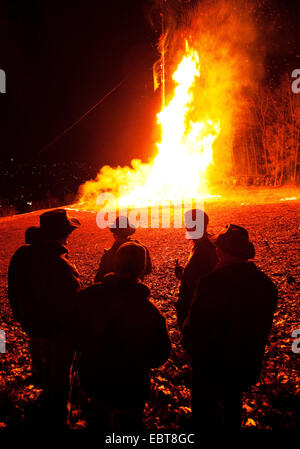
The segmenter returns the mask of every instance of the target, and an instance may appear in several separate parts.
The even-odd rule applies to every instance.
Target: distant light
[[[31,200],[30,202],[29,200],[26,204],[31,206],[32,204]]]
[[[281,198],[280,201],[286,201],[297,200],[297,198],[295,197],[291,197],[289,198]]]

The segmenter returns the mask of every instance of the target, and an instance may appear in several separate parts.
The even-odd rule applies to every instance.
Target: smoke
[[[189,44],[199,52],[201,74],[198,85],[195,89],[197,98],[193,113],[199,119],[210,119],[214,121],[220,121],[221,133],[214,145],[214,163],[209,170],[209,177],[212,183],[216,183],[232,173],[233,163],[233,145],[235,137],[244,121],[251,97],[255,93],[264,74],[264,61],[266,52],[257,25],[257,13],[258,3],[253,1],[219,0],[204,0],[193,6],[185,16],[185,23],[174,31],[169,37],[169,46],[168,63],[172,68],[172,62],[178,60],[178,54],[183,51],[184,39],[188,40]]]

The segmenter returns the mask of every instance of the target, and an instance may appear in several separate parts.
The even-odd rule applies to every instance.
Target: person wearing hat
[[[255,255],[254,245],[250,242],[247,229],[230,223],[214,239],[219,260],[216,270],[201,280],[198,287],[196,298],[193,303],[188,317],[183,326],[183,345],[192,358],[193,371],[192,390],[192,414],[195,427],[207,430],[218,427],[222,418],[226,429],[239,430],[241,426],[242,393],[257,382],[260,371],[267,339],[271,329],[273,316],[277,306],[277,289],[273,282],[249,259],[253,259]],[[218,415],[218,401],[224,406],[223,418]]]
[[[133,241],[129,241],[120,246],[115,255],[115,272],[105,276],[103,281],[80,291],[77,302],[74,335],[75,344],[79,353],[79,373],[80,383],[97,410],[95,423],[97,429],[125,431],[141,430],[145,403],[148,398],[150,389],[149,369],[161,366],[170,356],[171,346],[164,317],[149,299],[150,289],[140,281],[144,275],[147,254],[143,246]]]
[[[68,217],[66,210],[62,209],[47,211],[40,215],[40,227],[30,227],[26,232],[26,244],[19,248],[11,259],[8,272],[8,295],[14,317],[19,321],[23,329],[28,335],[35,383],[44,388],[45,404],[52,413],[51,423],[64,418],[68,388],[68,364],[72,359],[72,350],[65,337],[69,322],[71,309],[74,303],[77,292],[80,287],[79,275],[76,269],[67,259],[68,255],[67,243],[69,235],[80,226],[79,221]]]
[[[208,215],[203,211],[199,209],[191,209],[185,213],[186,237],[193,242],[193,247],[191,251],[186,265],[184,268],[178,265],[176,260],[175,274],[180,283],[179,288],[178,299],[175,305],[177,312],[177,316],[178,322],[181,327],[188,314],[192,302],[200,279],[206,275],[212,272],[216,265],[217,259],[215,246],[211,242],[207,230],[209,219]]]
[[[109,250],[104,249],[104,253],[100,261],[99,267],[96,274],[94,279],[95,283],[103,281],[105,275],[114,271],[115,259],[115,255],[117,251],[121,245],[127,242],[134,242],[140,244],[142,244],[137,240],[132,239],[131,236],[135,233],[136,229],[133,225],[132,226],[126,216],[118,216],[111,226],[109,228],[115,240],[112,246]],[[143,277],[144,276],[150,274],[152,270],[152,266],[150,254],[148,250],[145,245],[141,245],[145,248],[146,254],[146,265]]]

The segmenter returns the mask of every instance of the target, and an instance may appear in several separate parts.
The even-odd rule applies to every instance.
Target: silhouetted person
[[[214,244],[210,241],[207,229],[209,218],[205,212],[199,209],[191,209],[185,213],[186,237],[193,241],[193,248],[189,256],[187,264],[184,268],[180,266],[176,265],[175,272],[176,277],[180,280],[179,293],[179,297],[176,304],[177,316],[180,327],[186,318],[195,295],[200,279],[212,272],[216,265],[217,261],[216,250]]]
[[[108,429],[129,430],[141,428],[144,408],[150,389],[149,370],[162,365],[170,355],[171,346],[164,318],[153,303],[149,301],[150,291],[148,287],[140,281],[144,273],[146,262],[146,252],[144,247],[134,242],[127,242],[120,247],[115,256],[115,273],[109,274],[105,277],[102,283],[95,284],[80,292],[78,296],[76,327],[74,334],[77,348],[79,352],[79,371],[80,383],[89,396],[97,401],[98,409],[103,411],[97,423],[97,428],[102,427]]]
[[[197,296],[192,305],[189,316],[183,327],[183,344],[192,357],[193,372],[192,395],[192,410],[194,426],[205,429],[219,425],[217,410],[218,400],[224,405],[224,423],[226,428],[239,429],[241,425],[241,394],[257,382],[268,336],[272,325],[273,315],[277,305],[277,289],[271,280],[253,262],[249,262],[255,255],[254,246],[249,240],[248,233],[245,229],[236,225],[228,225],[216,238],[217,253],[219,261],[216,271],[201,280],[198,287]]]
[[[115,242],[109,250],[104,249],[104,253],[101,259],[100,264],[95,277],[95,282],[102,282],[105,275],[114,271],[115,255],[119,247],[123,244],[127,242],[133,242],[141,244],[138,240],[135,240],[129,237],[134,234],[136,230],[134,226],[130,224],[128,218],[124,216],[119,216],[109,228],[113,235]],[[145,248],[146,254],[146,265],[145,270],[143,276],[150,274],[152,269],[152,265],[150,255],[148,249],[143,245],[141,245]]]
[[[45,406],[51,414],[51,426],[55,423],[62,423],[66,414],[66,403],[68,391],[68,376],[73,354],[71,343],[67,339],[70,316],[77,292],[80,286],[79,275],[75,268],[67,259],[67,240],[72,231],[79,227],[80,223],[75,219],[70,219],[65,210],[59,209],[43,213],[40,217],[40,227],[27,229],[26,240],[31,244],[20,247],[13,256],[9,265],[8,280],[8,294],[13,314],[29,337],[30,348],[33,370],[37,383],[44,388],[45,398]]]

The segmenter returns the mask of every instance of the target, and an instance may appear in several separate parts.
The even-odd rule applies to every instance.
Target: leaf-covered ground
[[[299,212],[300,200],[261,205],[241,205],[225,203],[208,203],[206,209],[210,216],[210,232],[218,232],[226,223],[235,223],[246,227],[256,247],[256,262],[277,284],[280,296],[279,303],[265,357],[261,380],[250,392],[243,396],[244,427],[260,429],[293,429],[300,424],[299,416],[300,402],[299,355],[292,352],[292,330],[300,328],[299,317]],[[173,347],[172,356],[163,367],[152,371],[152,397],[146,407],[145,416],[146,425],[152,429],[176,429],[190,417],[190,371],[189,360],[180,344],[180,336],[176,322],[174,303],[176,296],[177,283],[173,272],[175,258],[184,265],[191,245],[185,239],[183,229],[138,229],[135,237],[144,242],[150,250],[154,266],[153,273],[145,280],[152,291],[152,300],[166,317]],[[7,298],[7,270],[10,258],[14,252],[24,241],[24,230],[29,226],[38,224],[38,212],[0,219],[0,328],[7,334],[7,353],[0,355],[0,428],[26,428],[28,414],[41,393],[30,383],[31,365],[26,336],[12,317]],[[102,250],[111,246],[111,236],[108,230],[101,230],[97,227],[94,213],[70,211],[71,215],[80,219],[82,226],[70,238],[70,259],[76,264],[85,285],[91,284]]]

